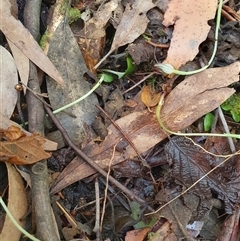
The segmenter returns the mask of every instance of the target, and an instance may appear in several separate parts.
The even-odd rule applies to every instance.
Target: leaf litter
[[[166,57],[167,50],[158,50],[157,58],[170,62],[177,68],[194,58],[199,51],[199,44],[205,39],[210,28],[207,21],[214,18],[217,5],[216,1],[209,3],[209,11],[204,10],[207,5],[200,2],[188,6],[183,2],[171,1],[166,12],[168,1],[158,1],[154,4],[150,1],[133,1],[124,5],[119,1],[112,0],[104,3],[96,10],[95,5],[89,2],[81,12],[88,11],[93,12],[91,21],[86,21],[81,33],[82,40],[74,33],[82,50],[91,43],[90,49],[92,54],[85,58],[86,66],[95,73],[92,68],[104,51],[109,53],[100,63],[112,52],[125,45],[129,48],[132,43],[142,42],[145,36],[141,36],[144,32],[150,37],[153,44],[171,40],[170,48]],[[118,106],[118,113],[124,113],[125,109],[127,114],[116,121],[132,142],[137,150],[148,160],[148,151],[161,141],[166,142],[165,151],[169,161],[168,172],[163,179],[161,176],[158,182],[162,184],[161,192],[155,197],[156,205],[162,204],[179,194],[212,169],[220,159],[205,152],[187,139],[176,137],[170,138],[169,142],[165,140],[167,133],[160,129],[154,113],[145,110],[135,111],[135,106]],[[225,46],[216,57],[216,66],[222,66],[223,62],[228,64],[228,67],[211,69],[185,79],[179,84],[173,84],[174,88],[165,99],[165,103],[161,114],[164,124],[170,129],[176,131],[184,130],[201,118],[205,114],[215,109],[233,94],[235,89],[227,87],[239,81],[239,59],[236,53],[238,48],[237,42],[238,30],[237,24],[233,24],[222,32],[225,36],[221,37]],[[234,206],[239,203],[238,190],[239,176],[238,157],[234,157],[226,165],[219,168],[195,185],[191,191],[168,206],[168,210],[164,215],[167,219],[159,219],[160,212],[157,218],[165,224],[164,236],[173,240],[178,240],[182,236],[192,241],[193,234],[186,228],[186,224],[193,223],[189,227],[194,228],[194,222],[200,219],[205,225],[197,231],[205,239],[219,237],[218,211],[213,204],[213,197],[222,201],[226,213],[235,213]],[[104,169],[109,168],[109,161],[112,157],[114,174],[112,175],[131,178],[129,187],[133,193],[137,193],[152,202],[150,187],[152,183],[148,179],[148,172],[143,170],[138,162],[137,154],[133,147],[126,141],[124,136],[112,125],[110,125],[105,140],[98,140],[88,136],[90,143],[83,143],[82,150]],[[72,185],[81,189],[87,181],[87,177],[96,172],[80,158],[76,156],[70,164],[64,163],[67,167],[61,173],[52,186],[51,193],[57,192],[74,182],[82,180]],[[151,51],[149,57],[147,51],[142,51],[145,45],[140,44],[133,47],[128,53],[133,53],[137,49],[138,53],[137,60],[139,67],[137,73],[141,74],[148,69],[154,57],[153,51],[158,45],[151,45]],[[6,130],[12,123],[7,117],[1,116],[2,125],[12,144],[22,138],[26,138],[27,146],[34,138],[35,134],[21,137],[22,133],[18,130],[14,131]],[[160,31],[149,32],[152,21],[158,14],[159,9],[165,13],[164,21],[155,22]],[[110,48],[106,33],[109,23],[117,29]],[[74,69],[76,64],[71,55],[69,60],[65,56],[54,64],[65,79],[65,73],[58,69],[60,61],[69,63]],[[172,27],[167,26],[170,22],[169,10],[176,13],[177,8],[177,19],[171,38]],[[205,17],[194,18],[198,22],[195,27],[189,20],[192,12],[202,13],[203,9]],[[156,103],[151,102],[152,96],[142,99],[151,111]],[[18,38],[13,36],[1,25],[4,34],[12,41]],[[214,223],[218,230],[214,231],[214,237],[208,234],[214,229],[209,225],[205,227],[207,222]],[[67,195],[68,199],[74,201],[70,205],[76,207],[73,190]],[[125,87],[125,78],[117,85],[119,94]],[[221,155],[223,144],[220,140],[219,143],[214,142],[215,147]],[[26,160],[17,151],[17,161],[26,164]],[[58,95],[60,91],[56,88],[48,89],[49,94]],[[13,21],[11,16],[3,15],[22,30],[23,26]],[[117,8],[120,12],[121,19],[114,19]],[[88,70],[84,67],[80,76],[81,80]],[[172,191],[169,195],[167,185],[170,181],[172,186]],[[77,84],[70,87],[70,93],[75,92]],[[68,122],[69,129],[72,125],[73,117],[69,117]],[[231,57],[224,57],[219,55],[225,51]],[[108,96],[103,102],[103,107],[107,108]],[[165,77],[157,77],[157,81],[165,82]],[[87,199],[87,192],[80,191],[83,197]],[[132,75],[133,81],[139,81],[137,75]],[[186,216],[181,215],[178,210],[185,210]],[[152,233],[156,234],[164,230],[159,228]],[[26,77],[28,71],[26,67],[22,67]],[[229,39],[228,32],[236,32]],[[85,30],[89,31],[90,37],[84,34]],[[152,19],[149,11],[154,8]],[[108,18],[101,18],[101,14],[106,15]],[[105,117],[97,116],[106,122]],[[64,52],[65,47],[57,49]],[[57,32],[56,24],[53,33]],[[182,51],[184,47],[188,47],[186,51]],[[233,44],[235,49],[230,52]],[[137,104],[142,102],[139,97]],[[164,37],[158,35],[161,31]],[[209,44],[209,39],[203,44]],[[115,82],[109,89],[114,88]],[[183,30],[188,27],[189,32]],[[96,32],[97,36],[90,36]],[[206,52],[207,57],[211,49]],[[99,90],[98,97],[102,97]],[[86,135],[90,133],[86,128]],[[7,144],[7,140],[0,143]],[[123,222],[121,226],[128,226]],[[163,28],[162,23],[168,27]],[[186,11],[180,13],[180,9]],[[62,21],[58,21],[58,27]],[[149,62],[147,68],[145,62]],[[194,62],[190,62],[191,68]],[[100,19],[96,18],[99,13]],[[54,105],[53,99],[50,104]],[[65,154],[59,157],[64,158]],[[183,25],[179,24],[183,20]],[[189,27],[194,26],[194,30]],[[25,45],[30,45],[31,41]],[[122,169],[117,165],[122,165]],[[148,188],[147,192],[143,191]],[[74,132],[76,128],[72,128]]]

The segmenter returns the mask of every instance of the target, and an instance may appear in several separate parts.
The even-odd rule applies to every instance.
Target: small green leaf
[[[232,116],[234,121],[236,122],[240,122],[240,113],[235,110],[231,110],[230,112]]]
[[[127,62],[127,68],[123,77],[128,76],[133,73],[136,69],[136,65],[133,64],[133,61],[131,57],[129,56],[128,55],[126,60]]]
[[[207,113],[204,118],[204,131],[208,131],[207,132],[211,130],[211,127],[214,121],[214,115],[211,113]]]
[[[134,72],[136,68],[136,67],[133,63],[132,59],[129,55],[126,59],[127,63],[127,70],[126,68],[125,72],[120,72],[112,70],[106,69],[102,69],[100,70],[107,73],[111,73],[114,74],[118,76],[118,79],[120,79],[126,76],[128,76]]]
[[[102,77],[104,82],[109,83],[111,83],[114,79],[113,75],[112,75],[108,73],[103,73],[99,76]]]
[[[232,117],[235,122],[240,122],[240,96],[236,94],[234,94],[228,98],[221,106],[222,109],[231,113]]]

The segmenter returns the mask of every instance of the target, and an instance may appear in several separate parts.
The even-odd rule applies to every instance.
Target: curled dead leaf
[[[152,85],[146,85],[148,86],[144,86],[141,93],[141,99],[144,104],[148,107],[153,107],[157,105],[160,99],[160,93],[159,93],[152,87],[150,86]]]
[[[19,139],[21,137],[25,136],[25,134],[19,127],[15,126],[11,125],[13,126],[8,127],[8,129],[7,130],[3,130],[4,137],[7,139],[5,140],[12,141]]]
[[[52,155],[51,154],[46,152],[43,150],[42,145],[45,141],[45,139],[38,133],[36,133],[30,136],[25,136],[13,141],[4,141],[0,142],[0,161],[3,161],[14,164],[23,165],[32,164],[44,159],[48,158]]]

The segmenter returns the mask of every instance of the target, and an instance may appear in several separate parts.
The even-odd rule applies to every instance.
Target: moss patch
[[[70,7],[68,11],[68,22],[69,24],[73,23],[73,22],[78,20],[81,16],[80,11],[76,8],[74,7]],[[66,11],[68,4],[66,0],[61,7],[60,9],[60,13],[63,15],[67,14],[66,13]]]

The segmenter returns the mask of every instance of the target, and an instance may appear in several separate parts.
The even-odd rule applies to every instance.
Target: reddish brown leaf
[[[50,157],[51,155],[43,150],[42,145],[45,141],[43,137],[38,134],[34,134],[30,136],[26,136],[14,141],[4,141],[0,142],[0,161],[5,161],[14,164],[19,164],[23,165],[32,164],[39,161]]]
[[[21,126],[14,122],[10,120],[6,117],[0,113],[0,130],[6,130],[11,126],[15,126],[19,128],[26,136],[31,136],[32,134],[23,129]],[[57,149],[57,143],[49,140],[47,139],[45,139],[45,141],[42,146],[44,150],[49,151],[53,151]]]
[[[18,139],[23,136],[25,136],[25,134],[19,127],[15,126],[11,125],[13,126],[10,126],[7,130],[3,130],[4,136],[9,141],[13,141]]]

